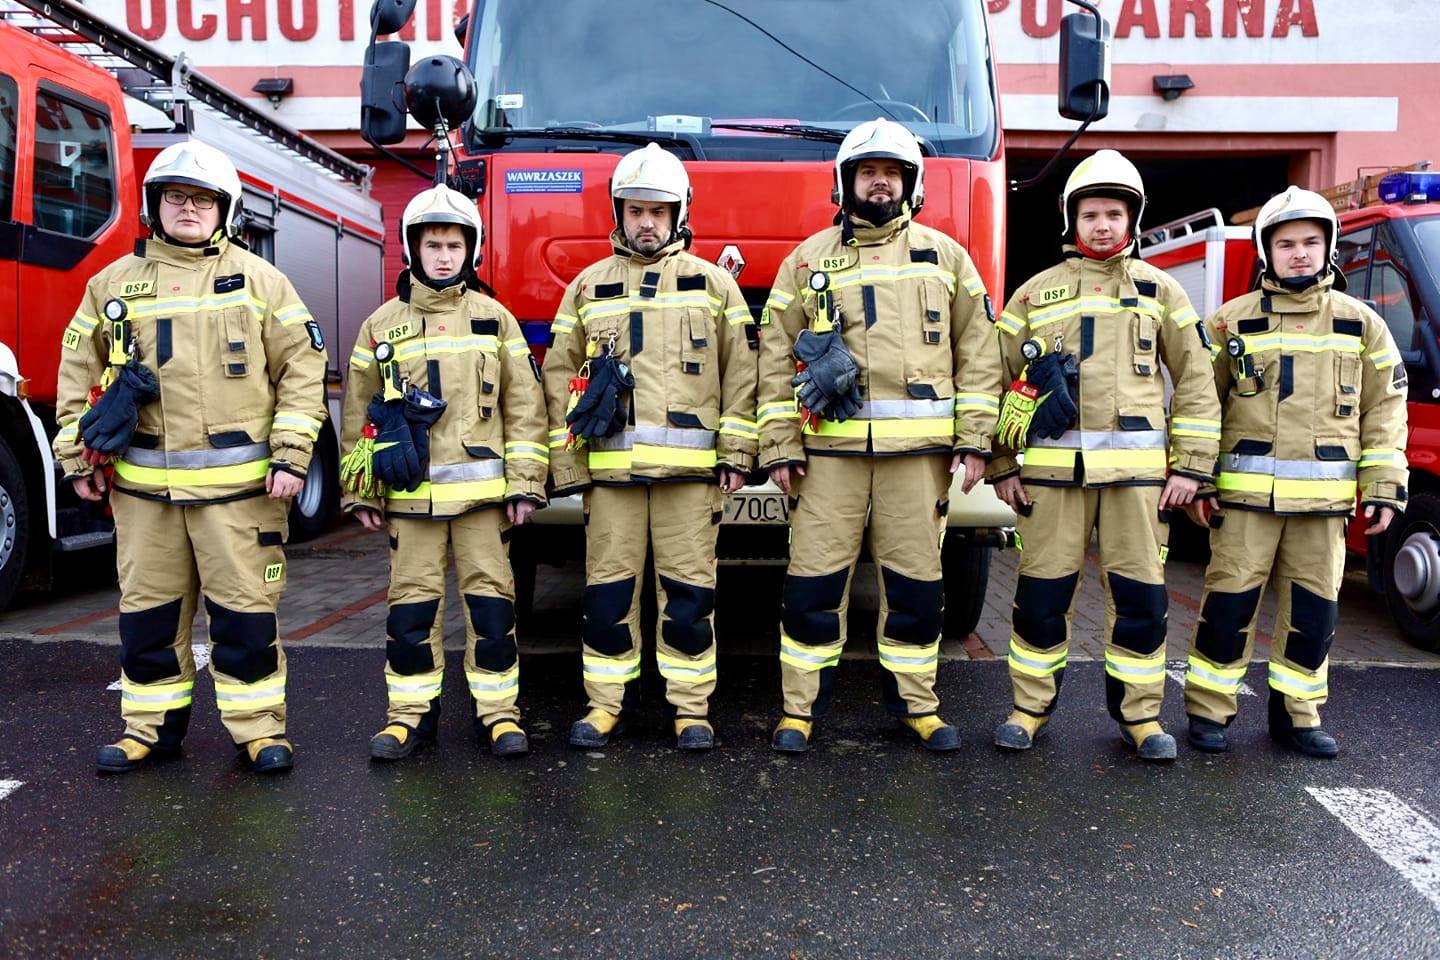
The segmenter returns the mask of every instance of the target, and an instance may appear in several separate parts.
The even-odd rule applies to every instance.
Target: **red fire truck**
[[[1388,324],[1405,361],[1409,380],[1409,427],[1410,499],[1406,510],[1385,535],[1366,539],[1359,517],[1348,530],[1348,546],[1366,559],[1372,588],[1383,592],[1397,625],[1409,642],[1426,649],[1440,649],[1440,174],[1415,169],[1374,176],[1324,191],[1339,212],[1338,260],[1351,295],[1368,301]],[[1151,230],[1141,243],[1145,258],[1180,279],[1200,312],[1209,315],[1227,300],[1251,290],[1259,275],[1251,227],[1225,225],[1218,211],[1212,210]]]
[[[47,581],[55,553],[109,544],[114,529],[102,510],[78,500],[60,480],[50,449],[61,336],[91,275],[131,250],[143,232],[139,221],[143,172],[159,149],[192,136],[217,146],[234,160],[244,185],[245,241],[288,274],[321,326],[330,349],[331,410],[337,423],[341,373],[360,322],[383,300],[383,222],[379,204],[369,198],[369,170],[294,132],[190,69],[185,57],[171,58],[102,21],[72,0],[0,0],[0,610],[27,576],[38,586]],[[337,509],[338,446],[333,431],[323,432],[314,465],[292,516],[292,530],[302,538],[317,532]]]
[[[521,320],[533,350],[543,356],[556,306],[566,285],[585,266],[607,255],[613,221],[608,182],[620,155],[654,141],[683,159],[693,185],[693,252],[730,270],[758,318],[780,262],[803,238],[832,224],[833,162],[839,143],[855,124],[881,116],[900,121],[922,139],[927,194],[921,220],[964,243],[996,301],[1002,293],[1007,177],[995,74],[983,0],[920,0],[879,9],[860,0],[737,0],[733,2],[622,0],[475,0],[463,37],[467,83],[475,85],[476,104],[458,139],[458,177],[476,198],[488,231],[482,277]],[[969,633],[980,615],[993,547],[1003,545],[1014,515],[984,486],[963,497],[955,487],[944,550],[948,633]],[[1062,34],[1060,111],[1069,118],[1092,120],[1103,116],[1108,90],[1108,29],[1091,3],[1071,0],[1090,12],[1067,17]],[[786,500],[771,484],[759,482],[729,500],[721,532],[721,559],[766,562],[785,555]],[[372,46],[366,58],[363,127],[372,144],[399,140],[405,120],[393,108],[409,60],[404,46],[392,41]],[[578,499],[556,502],[511,544],[522,599],[535,561],[571,555],[582,531]],[[408,18],[409,0],[377,0],[386,34]]]

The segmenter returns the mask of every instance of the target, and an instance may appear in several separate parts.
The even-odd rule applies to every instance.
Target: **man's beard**
[[[626,237],[627,243],[633,251],[646,255],[653,254],[665,246],[669,239],[653,234],[653,239],[643,240],[638,237],[627,232]]]
[[[856,199],[853,211],[856,216],[876,226],[882,226],[899,216],[901,212],[901,204],[898,200],[890,199],[879,201],[874,201],[866,199]]]

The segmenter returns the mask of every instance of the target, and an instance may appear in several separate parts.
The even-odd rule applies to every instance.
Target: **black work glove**
[[[590,360],[590,379],[585,391],[566,418],[574,436],[587,440],[609,437],[623,429],[627,415],[626,399],[635,386],[634,378],[628,366],[611,355],[605,354]]]
[[[114,380],[96,403],[79,421],[79,430],[85,446],[94,452],[108,456],[122,455],[129,447],[138,423],[139,407],[158,399],[160,392],[159,382],[153,372],[132,358],[120,368]]]
[[[386,402],[381,393],[376,393],[367,410],[369,419],[378,428],[374,443],[373,466],[374,476],[393,490],[412,491],[417,490],[425,476],[413,440],[411,428],[405,416],[405,403],[401,400]]]
[[[417,387],[410,386],[405,395],[403,405],[404,417],[410,426],[411,435],[420,472],[423,476],[428,469],[430,457],[429,431],[447,408],[447,402]]]
[[[1040,394],[1031,422],[1029,435],[1057,439],[1074,425],[1078,412],[1076,401],[1078,390],[1078,362],[1073,354],[1061,354],[1051,352],[1031,362],[1027,366],[1026,378]]]
[[[797,390],[797,398],[805,408],[815,414],[842,421],[853,415],[860,401],[857,386],[858,368],[845,345],[839,330],[833,329],[827,333],[817,334],[809,330],[802,330],[796,339],[793,350],[795,357],[807,366],[790,382]],[[850,401],[840,405],[842,398]]]

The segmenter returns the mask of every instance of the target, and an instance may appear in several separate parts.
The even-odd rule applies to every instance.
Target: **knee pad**
[[[623,621],[630,609],[634,595],[636,580],[632,577],[610,583],[587,585],[583,593],[582,608],[582,638],[585,645],[605,656],[616,656],[630,652],[633,645],[629,627]]]
[[[1213,662],[1220,664],[1234,662],[1243,655],[1246,639],[1246,631],[1253,617],[1260,598],[1261,587],[1238,593],[1225,593],[1213,591],[1206,598],[1197,627],[1196,650]]]
[[[260,613],[234,611],[216,603],[207,597],[204,601],[210,624],[211,656],[212,662],[219,671],[244,683],[253,683],[274,673],[278,668],[278,653],[274,645],[277,634],[276,614],[269,612]]]
[[[1062,577],[1050,579],[1021,575],[1018,579],[1013,608],[1013,629],[1020,639],[1034,649],[1043,650],[1055,647],[1066,641],[1066,619],[1079,578],[1079,571]]]
[[[1291,583],[1291,628],[1286,639],[1284,657],[1305,670],[1317,670],[1328,655],[1336,626],[1338,606],[1336,601],[1323,598],[1296,583]]]
[[[512,633],[514,625],[514,609],[511,601],[498,597],[465,595],[464,599],[467,606],[472,627],[476,635],[475,648],[476,665],[482,670],[499,671],[507,669],[516,662],[516,647]]]
[[[174,646],[183,600],[178,599],[146,610],[119,614],[119,631],[121,642],[121,663],[126,676],[138,683],[153,683],[175,677],[181,672]]]
[[[404,675],[428,673],[437,668],[428,639],[438,613],[440,598],[410,603],[395,603],[390,605],[386,623],[387,641],[386,650],[388,663],[395,672]]]
[[[819,645],[835,643],[841,634],[838,609],[843,599],[849,572],[848,568],[820,576],[786,575],[782,592],[782,628],[786,634],[800,644]]]
[[[1116,611],[1112,640],[1116,645],[1139,654],[1152,654],[1164,645],[1167,625],[1168,596],[1163,584],[1149,584],[1109,572],[1108,579],[1111,595]]]
[[[882,630],[884,638],[901,643],[920,645],[932,644],[939,639],[943,624],[944,598],[944,580],[924,581],[905,576],[882,566],[881,571],[888,611]]]
[[[660,575],[659,580],[667,598],[660,627],[663,640],[671,647],[689,656],[697,656],[708,650],[713,642],[713,634],[709,618],[714,610],[715,590],[686,583]]]

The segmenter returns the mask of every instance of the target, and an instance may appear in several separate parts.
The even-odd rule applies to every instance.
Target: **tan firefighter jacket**
[[[428,476],[415,491],[389,491],[383,507],[390,515],[452,517],[483,506],[520,498],[545,503],[544,484],[548,466],[543,399],[538,367],[515,317],[495,300],[460,283],[439,292],[417,281],[410,284],[408,295],[388,300],[362,324],[351,355],[343,418],[343,453],[349,455],[368,420],[367,407],[383,385],[374,347],[385,341],[392,345],[399,374],[410,383],[443,399],[448,406],[429,431]],[[342,502],[347,511],[363,506],[380,509],[380,501],[347,495]]]
[[[556,496],[572,493],[592,483],[610,484],[713,477],[718,465],[746,473],[753,465],[757,440],[755,420],[756,353],[754,320],[734,279],[727,271],[685,252],[679,239],[648,257],[627,249],[622,232],[611,233],[613,255],[584,269],[566,289],[553,323],[554,341],[543,366],[549,415],[551,470]],[[631,368],[635,382],[628,426],[616,435],[567,449],[569,386],[588,353],[608,348]]]
[[[1023,452],[1023,467],[1017,464],[1016,451],[997,444],[986,476],[993,481],[1018,472],[1026,483],[1096,487],[1116,484],[1163,483],[1169,471],[1208,483],[1213,477],[1220,436],[1220,409],[1212,381],[1211,350],[1204,327],[1180,284],[1161,270],[1131,256],[1134,247],[1103,261],[1080,256],[1076,247],[1067,245],[1065,261],[1031,278],[1014,293],[998,321],[1006,389],[1027,365],[1020,348],[1030,338],[1040,338],[1047,354],[1057,347],[1079,359],[1078,419],[1074,427],[1057,439],[1033,437]],[[1173,385],[1168,413],[1163,365]]]
[[[1206,324],[1217,350],[1213,373],[1224,410],[1219,473],[1216,483],[1223,505],[1285,513],[1351,513],[1358,492],[1364,502],[1403,508],[1406,497],[1407,377],[1399,353],[1384,320],[1358,300],[1333,289],[1333,274],[1302,293],[1291,293],[1267,278],[1260,289],[1226,303]]]
[[[314,444],[324,423],[326,355],[320,329],[286,277],[270,264],[227,240],[202,248],[183,247],[152,239],[138,243],[135,254],[117,260],[91,279],[78,310],[64,331],[58,380],[56,455],[67,478],[88,475],[94,469],[82,459],[78,423],[89,393],[105,371],[115,330],[103,317],[106,303],[114,298],[126,307],[124,338],[134,339],[137,359],[159,378],[160,398],[139,408],[139,422],[129,450],[114,463],[116,487],[139,495],[180,503],[214,502],[263,493],[271,466],[305,476]]]
[[[780,266],[762,320],[759,414],[762,466],[804,461],[806,454],[899,454],[964,451],[988,456],[999,407],[1000,365],[990,299],[966,250],[952,238],[901,215],[878,229],[852,217],[849,226],[828,228],[803,241]],[[802,426],[792,381],[797,371],[791,345],[803,329],[824,331],[823,294],[828,294],[846,345],[858,367],[862,406],[857,416],[842,422],[822,420]]]

